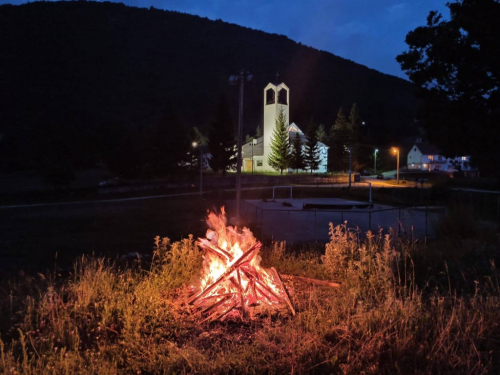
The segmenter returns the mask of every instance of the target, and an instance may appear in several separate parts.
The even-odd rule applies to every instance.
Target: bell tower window
[[[280,104],[288,105],[287,100],[287,91],[285,89],[282,89],[279,91],[278,102]]]
[[[267,105],[276,103],[275,102],[275,91],[271,88],[266,91],[266,103]]]

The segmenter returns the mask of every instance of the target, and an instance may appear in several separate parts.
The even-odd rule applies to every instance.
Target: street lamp
[[[199,146],[200,152],[199,162],[200,166],[200,191],[199,193],[201,197],[202,195],[202,165],[203,167],[202,161],[203,157],[202,152],[202,147],[201,142]],[[195,140],[192,144],[193,148],[195,148],[199,145],[198,144]]]
[[[377,149],[375,149],[374,154],[374,173],[376,176],[376,162],[377,154],[379,150]]]
[[[397,184],[399,184],[399,148],[393,148],[393,153],[397,155]]]
[[[244,83],[246,81],[250,82],[254,76],[248,73],[242,68],[238,76],[233,75],[229,77],[229,84],[234,85],[239,84],[239,110],[238,123],[237,146],[237,166],[236,189],[236,223],[239,224],[240,220],[241,192],[241,176],[242,154],[242,138],[243,116],[243,105]]]

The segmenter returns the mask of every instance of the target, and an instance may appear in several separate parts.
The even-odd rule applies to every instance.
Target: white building
[[[447,158],[440,154],[439,150],[435,147],[426,143],[415,143],[412,147],[407,156],[407,165],[408,169],[413,170],[442,171],[454,171],[459,170],[466,171],[471,170],[470,161],[470,156],[463,156],[452,158]]]
[[[259,172],[276,172],[268,163],[268,158],[271,152],[271,140],[276,124],[276,120],[280,111],[282,110],[286,119],[286,124],[288,127],[291,145],[296,133],[298,132],[304,147],[305,139],[305,135],[295,123],[290,124],[289,119],[289,89],[284,83],[278,84],[269,83],[264,89],[263,106],[263,135],[252,142],[244,144],[242,148],[242,170],[246,172],[254,171]],[[318,141],[319,152],[321,159],[319,168],[312,172],[319,173],[323,173],[327,172],[327,157],[328,147],[322,143]]]

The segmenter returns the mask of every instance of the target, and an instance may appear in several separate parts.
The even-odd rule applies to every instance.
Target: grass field
[[[155,246],[155,257],[150,266],[122,268],[103,259],[85,257],[77,262],[71,275],[62,278],[52,273],[23,279],[0,287],[0,373],[11,374],[235,374],[382,374],[497,374],[500,370],[500,301],[499,276],[492,262],[484,275],[479,275],[471,259],[488,261],[490,254],[477,250],[486,245],[472,233],[459,244],[444,240],[435,248],[400,241],[394,237],[373,235],[362,240],[355,234],[339,227],[331,229],[331,241],[318,253],[306,250],[293,254],[282,244],[267,246],[261,250],[264,268],[274,266],[281,274],[292,275],[285,279],[296,313],[295,317],[281,310],[260,314],[251,319],[201,323],[203,318],[186,303],[189,285],[199,279],[201,254],[191,238],[175,243],[158,239]],[[456,259],[473,273],[463,273],[462,284],[457,284],[446,264],[446,259]],[[320,287],[301,282],[295,275],[340,282],[340,288]],[[439,251],[449,245],[454,254]],[[429,267],[434,268],[430,277],[423,275]]]
[[[439,238],[431,243],[403,242],[396,237],[379,235],[360,237],[339,227],[331,230],[330,242],[325,245],[288,249],[284,243],[265,244],[260,253],[265,267],[275,267],[285,278],[297,316],[281,311],[255,316],[253,320],[204,323],[186,302],[187,288],[199,275],[202,255],[192,239],[206,234],[206,209],[218,209],[225,198],[234,198],[234,193],[217,192],[200,197],[196,195],[131,201],[0,209],[0,265],[3,281],[0,285],[0,374],[101,374],[220,373],[373,374],[388,373],[495,374],[500,371],[500,277],[496,268],[499,261],[499,236],[488,227],[482,227],[466,207],[458,207],[438,224]],[[294,188],[294,197],[339,197],[362,200],[367,190]],[[421,201],[433,192],[405,189],[382,189],[373,195],[382,202]],[[117,260],[119,256],[133,252],[154,255],[151,260],[128,266]],[[340,282],[341,288],[325,288],[301,282],[295,275]],[[269,198],[272,192],[268,189],[244,191],[243,198]]]

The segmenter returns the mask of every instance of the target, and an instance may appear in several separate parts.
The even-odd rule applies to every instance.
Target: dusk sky
[[[408,49],[404,42],[406,34],[413,29],[426,23],[426,18],[431,10],[438,10],[446,18],[450,17],[446,5],[447,0],[316,0],[309,1],[301,0],[130,0],[123,0],[126,5],[141,7],[153,6],[160,9],[173,10],[209,18],[213,20],[220,19],[227,22],[267,32],[285,35],[296,42],[329,52],[385,73],[406,78],[395,59],[396,55]],[[23,0],[0,0],[0,4],[22,4],[28,2]]]

